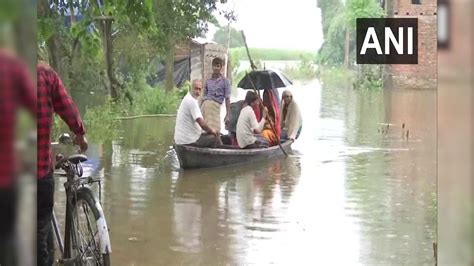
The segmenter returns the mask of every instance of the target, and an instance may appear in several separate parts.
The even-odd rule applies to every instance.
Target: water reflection
[[[432,245],[435,240],[436,210],[436,139],[434,134],[436,126],[436,93],[432,91],[412,91],[395,90],[376,93],[360,93],[356,96],[372,99],[374,101],[364,101],[364,105],[349,106],[356,115],[349,115],[345,118],[347,125],[353,125],[357,130],[349,130],[346,135],[348,145],[366,145],[379,148],[369,153],[356,154],[347,159],[346,212],[356,219],[361,226],[362,243],[360,260],[365,264],[392,264],[399,261],[409,265],[421,265],[434,263]],[[390,123],[389,129],[383,133],[380,129],[382,123]],[[370,120],[366,119],[361,121],[359,117],[371,117],[379,118]],[[407,139],[405,136],[408,129],[411,133]]]
[[[204,171],[200,170],[180,172],[173,192],[174,203],[173,207],[174,215],[174,236],[177,246],[171,249],[191,253],[200,252],[199,257],[202,263],[215,265],[244,263],[247,259],[253,257],[247,247],[258,245],[262,240],[270,240],[275,232],[284,231],[286,226],[285,218],[289,201],[296,186],[300,175],[300,164],[297,158],[279,159],[272,162],[265,162],[241,167],[237,169],[228,168],[227,170],[219,169]]]
[[[171,148],[175,118],[149,118],[125,121],[119,139],[96,146],[100,161],[98,174],[104,178],[103,201],[111,232],[114,265],[259,265],[266,264],[293,265],[299,262],[321,265],[356,265],[405,264],[414,265],[433,264],[431,245],[435,238],[436,207],[436,175],[435,138],[431,135],[435,127],[435,93],[428,91],[410,91],[360,92],[349,89],[322,87],[318,81],[290,87],[303,112],[303,130],[289,157],[234,167],[215,169],[182,171],[178,169],[176,156]],[[379,130],[386,122],[391,124],[390,130],[383,133]],[[409,139],[402,138],[402,131],[410,129]]]

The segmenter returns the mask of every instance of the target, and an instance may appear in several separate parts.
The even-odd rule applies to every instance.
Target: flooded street
[[[108,143],[92,144],[88,153],[92,173],[103,177],[102,203],[110,230],[113,265],[402,265],[434,265],[432,244],[436,239],[436,108],[436,91],[401,90],[378,92],[355,91],[351,89],[326,87],[316,80],[305,84],[296,85],[291,89],[303,112],[303,130],[289,157],[235,167],[201,170],[180,171],[176,156],[170,148],[173,140],[174,118],[146,118],[123,121],[120,138]],[[64,198],[62,185],[58,180],[56,198]],[[60,202],[56,207],[57,213],[62,207]]]

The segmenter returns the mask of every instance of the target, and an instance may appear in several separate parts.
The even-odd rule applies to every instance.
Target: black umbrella
[[[293,84],[283,73],[277,71],[269,70],[253,70],[245,75],[239,82],[237,87],[244,89],[250,90],[254,89],[253,84],[257,90],[273,89],[275,88],[286,87]]]

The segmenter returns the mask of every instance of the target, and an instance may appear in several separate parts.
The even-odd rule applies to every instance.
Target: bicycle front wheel
[[[73,205],[72,215],[73,219],[72,238],[72,244],[71,246],[73,257],[79,265],[100,265],[109,266],[111,249],[109,236],[104,214],[101,206],[99,203],[94,197],[90,189],[83,187],[76,191],[76,201]]]

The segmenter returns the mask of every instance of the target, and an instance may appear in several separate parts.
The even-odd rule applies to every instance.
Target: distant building
[[[212,73],[212,69],[211,65],[213,58],[219,57],[226,61],[226,47],[215,42],[202,38],[193,38],[176,46],[176,51],[175,60],[178,61],[186,57],[189,61],[190,69],[190,79],[201,79],[205,80],[211,77]],[[223,74],[228,78],[230,78],[230,65],[229,63],[223,67]]]
[[[437,83],[437,0],[383,0],[379,2],[386,11],[388,17],[397,18],[418,18],[418,64],[414,65],[387,65],[386,70],[386,80],[389,86],[396,88],[436,89]]]
[[[191,81],[194,79],[201,79],[204,81],[210,78],[212,74],[212,68],[211,63],[214,58],[219,57],[226,61],[226,48],[222,45],[216,43],[202,38],[193,38],[175,45],[174,79],[176,87],[181,87],[185,81]],[[157,66],[157,73],[147,81],[152,85],[165,80],[165,68],[164,63]],[[229,61],[223,68],[223,73],[228,79],[232,80],[230,64]]]

